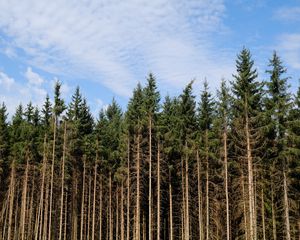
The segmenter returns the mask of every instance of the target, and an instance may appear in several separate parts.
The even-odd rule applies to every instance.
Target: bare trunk
[[[210,223],[209,214],[209,166],[208,149],[208,130],[206,130],[205,133],[205,146],[206,164],[206,240],[209,240],[209,221]]]
[[[7,239],[9,240],[11,239],[12,227],[13,214],[14,210],[13,208],[14,206],[15,188],[15,160],[13,160],[11,168],[10,186],[9,189],[9,211],[8,228],[8,232]]]
[[[92,240],[94,240],[95,236],[95,219],[96,203],[96,194],[97,178],[97,158],[96,156],[96,160],[94,172],[94,181],[93,198],[93,202],[92,219]]]
[[[202,214],[201,197],[201,186],[200,169],[200,162],[198,149],[196,155],[197,159],[197,173],[198,193],[198,216],[199,232],[199,240],[201,240],[203,239],[202,232]]]
[[[127,152],[127,211],[126,218],[127,222],[126,239],[129,240],[130,238],[130,146],[129,137],[128,135]]]
[[[273,179],[271,179],[271,199],[272,215],[272,226],[273,240],[277,240],[277,229],[276,224],[277,226],[276,219],[275,211],[274,194],[274,186]]]
[[[151,119],[152,120],[151,116],[149,116],[149,197],[148,195],[149,199],[149,240],[152,240],[152,123]]]
[[[160,209],[161,202],[160,197],[160,144],[158,141],[157,152],[157,183],[158,187],[157,185],[157,240],[160,240],[160,231],[161,227],[160,226],[161,222]]]
[[[65,201],[65,212],[64,227],[64,238],[62,239],[66,240],[67,238],[67,218],[68,214],[67,216],[68,210],[68,203],[67,199],[68,200],[67,198],[68,196],[66,192]]]
[[[248,215],[246,209],[246,202],[245,189],[244,176],[242,173],[242,188],[243,202],[243,206],[244,220],[245,236],[245,240],[246,240],[250,239],[248,237],[249,228],[248,230],[248,223],[247,219]]]
[[[121,204],[120,202],[121,206],[121,240],[124,240],[124,223],[125,225],[124,220],[124,187],[123,180],[122,178],[121,189]]]
[[[27,239],[33,239],[32,230],[32,229],[33,223],[32,225],[33,219],[33,213],[34,209],[33,202],[34,200],[35,182],[33,178],[32,190],[31,191],[29,212],[28,223],[28,230]],[[33,175],[34,177],[34,174]]]
[[[173,240],[173,211],[172,194],[172,189],[171,176],[171,172],[169,169],[169,206],[170,222],[170,240]]]
[[[185,227],[185,239],[188,240],[190,239],[189,234],[190,236],[189,229],[189,194],[189,174],[188,157],[188,152],[187,154],[188,149],[187,145],[187,141],[185,141],[185,151],[186,149],[185,158],[185,186],[186,208],[186,213],[185,220],[186,218]]]
[[[84,214],[85,198],[85,183],[86,167],[86,162],[84,158],[83,178],[83,182],[82,187],[83,185],[82,194],[81,210],[81,214],[80,231],[80,240],[83,240],[83,230],[84,218]]]
[[[228,185],[228,161],[227,144],[227,126],[226,124],[225,129],[223,135],[224,153],[224,159],[225,177],[225,186],[226,204],[226,239],[229,240],[230,238],[230,224],[229,207],[229,202]]]
[[[21,212],[20,225],[21,233],[20,231],[21,236],[20,239],[23,240],[25,239],[25,235],[26,211],[26,205],[27,195],[28,179],[29,165],[29,161],[28,157],[27,157],[25,173],[23,184],[22,198],[21,205]]]
[[[182,189],[182,212],[181,221],[182,235],[182,239],[185,239],[185,234],[186,228],[185,230],[186,220],[186,206],[185,189],[185,178],[184,167],[183,158],[181,158],[181,173],[182,181],[181,185]]]
[[[113,222],[112,215],[112,179],[111,172],[109,172],[109,240],[113,240],[113,225],[112,220]]]
[[[119,190],[117,186],[116,193],[116,230],[115,239],[118,240],[119,232],[119,196],[118,192]]]
[[[250,142],[250,138],[249,121],[247,113],[245,119],[246,120],[245,127],[246,134],[247,148],[247,153],[248,173],[248,177],[249,205],[249,213],[250,233],[250,239],[252,240],[256,240],[256,229],[255,210],[254,191],[253,172],[253,166],[252,151]]]
[[[48,232],[48,240],[51,240],[52,226],[52,213],[53,195],[53,190],[54,174],[55,156],[56,138],[57,122],[57,118],[55,115],[54,119],[54,123],[53,121],[54,127],[53,139],[52,154],[52,159],[51,172],[50,189],[50,200],[49,215]]]
[[[49,202],[49,182],[47,177],[46,180],[46,185],[45,202],[44,215],[44,219],[43,228],[44,226],[43,233],[43,240],[47,240],[48,231],[47,226],[48,228],[48,218],[49,210],[48,212]]]
[[[101,191],[103,191],[102,186],[102,176],[100,172],[100,185],[99,189],[100,187],[99,202],[100,202],[99,205],[100,205],[99,208],[99,240],[102,240],[102,205],[103,207],[102,196],[103,192]]]
[[[263,234],[263,240],[266,240],[266,236],[265,225],[265,216],[264,201],[264,191],[262,187],[261,194],[261,200],[262,216],[262,226],[263,230],[262,228]]]
[[[41,185],[40,200],[38,210],[38,215],[35,230],[35,240],[42,239],[42,232],[43,220],[44,202],[44,191],[45,181],[47,166],[47,138],[46,134],[44,138],[43,151],[43,155],[42,174],[42,180]]]
[[[63,220],[63,215],[64,197],[64,188],[65,170],[65,164],[66,146],[66,122],[64,122],[64,139],[63,148],[62,165],[62,169],[61,186],[61,195],[60,212],[60,216],[59,233],[59,240],[63,239],[62,238]]]
[[[286,240],[291,240],[290,228],[289,213],[288,193],[287,180],[286,175],[286,171],[285,167],[283,172],[284,188],[284,218],[285,224],[286,236]]]
[[[136,240],[140,240],[140,129],[138,130],[137,143],[137,168],[136,166],[137,172],[137,189],[136,206]]]
[[[90,221],[91,215],[90,217],[91,213],[91,192],[92,186],[91,188],[92,178],[90,173],[89,175],[89,185],[88,200],[88,210],[87,225],[87,231],[86,235],[88,240],[90,240]]]

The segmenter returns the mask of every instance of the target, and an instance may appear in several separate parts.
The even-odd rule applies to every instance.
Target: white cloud
[[[25,73],[25,76],[29,83],[30,84],[34,85],[39,86],[44,82],[44,80],[38,73],[34,72],[33,72],[31,67],[28,67]]]
[[[2,86],[5,90],[10,91],[12,86],[14,85],[15,81],[13,78],[11,78],[6,74],[4,72],[0,72],[0,85],[2,89]]]
[[[283,55],[290,66],[295,69],[300,70],[300,33],[296,34],[285,34],[279,37],[279,44],[278,48],[282,51]]]
[[[4,72],[0,72],[0,102],[5,102],[9,115],[13,114],[15,111],[17,106],[21,103],[26,105],[30,101],[35,105],[41,107],[43,104],[46,95],[46,91],[44,87],[25,83],[19,83],[13,78],[9,76]]]
[[[285,21],[300,21],[300,17],[299,19],[300,13],[300,7],[283,7],[278,9],[277,9],[274,14],[274,17],[277,19]]]
[[[115,93],[122,96],[128,96],[138,80],[142,80],[147,72],[152,71],[159,77],[163,84],[167,84],[171,88],[175,88],[194,77],[200,77],[207,76],[218,80],[229,72],[229,65],[225,57],[219,56],[215,59],[210,58],[218,53],[212,44],[214,37],[211,33],[218,34],[223,28],[222,21],[225,11],[223,0],[176,0],[154,0],[100,1],[96,0],[76,1],[67,0],[37,1],[33,0],[25,1],[12,0],[12,1],[0,1],[0,29],[13,40],[9,47],[23,50],[27,56],[27,61],[30,65],[55,74],[64,74],[73,78],[88,79],[97,81],[110,89]],[[212,71],[213,67],[217,66],[219,71]]]

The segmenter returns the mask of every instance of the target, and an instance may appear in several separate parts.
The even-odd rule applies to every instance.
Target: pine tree
[[[257,224],[256,213],[254,179],[255,179],[254,172],[254,161],[258,160],[259,154],[256,152],[260,143],[259,141],[260,135],[259,128],[262,96],[262,84],[256,80],[258,76],[256,68],[253,70],[254,62],[251,58],[250,50],[243,48],[237,57],[236,64],[237,75],[233,75],[235,80],[232,83],[232,89],[234,96],[233,106],[234,108],[234,127],[236,139],[235,140],[236,153],[242,168],[243,164],[243,160],[245,159],[247,165],[248,187],[248,205],[246,215],[244,218],[249,218],[249,228],[245,225],[245,230],[251,239],[257,239]]]
[[[9,134],[8,127],[7,116],[8,116],[6,107],[4,103],[3,102],[0,108],[0,178],[1,182],[4,180],[8,173],[7,170],[9,166],[8,162],[9,150]],[[4,186],[1,186],[0,192],[1,191]]]

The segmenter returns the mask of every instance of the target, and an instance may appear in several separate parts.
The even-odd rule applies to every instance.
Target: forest
[[[42,108],[35,107],[31,102],[17,107],[13,116],[9,118],[5,102],[0,108],[0,240],[48,240],[52,239],[65,240],[180,240],[198,239],[203,240],[243,239],[248,240],[300,240],[300,87],[294,91],[290,91],[288,71],[281,59],[275,51],[268,61],[268,67],[265,71],[268,78],[263,80],[259,75],[249,49],[243,48],[237,55],[235,72],[229,82],[222,79],[218,92],[210,92],[208,81],[204,81],[202,91],[195,93],[193,89],[193,81],[186,85],[179,96],[166,96],[162,100],[154,74],[149,74],[145,85],[137,84],[124,112],[115,99],[94,118],[85,98],[77,87],[68,105],[61,95],[61,82],[57,81],[54,90],[54,99],[46,98]]]

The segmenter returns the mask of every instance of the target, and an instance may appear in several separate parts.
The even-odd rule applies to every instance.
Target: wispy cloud
[[[284,7],[277,9],[274,13],[274,18],[275,18],[279,20],[286,21],[290,22],[291,21],[299,22],[300,20],[299,15],[300,17],[300,7]]]
[[[34,72],[33,72],[31,67],[28,67],[24,75],[25,75],[25,76],[29,83],[30,84],[34,85],[39,86],[44,82],[44,79],[38,74]]]
[[[279,43],[278,47],[282,52],[287,62],[291,67],[295,69],[300,70],[300,33],[297,33],[293,34],[287,34],[281,35],[279,39]]]
[[[175,88],[194,77],[202,79],[206,76],[215,81],[228,74],[231,69],[226,57],[221,55],[214,59],[210,57],[218,54],[212,43],[214,35],[223,30],[222,22],[225,11],[223,0],[180,0],[176,1],[166,0],[154,0],[100,1],[96,0],[76,1],[67,0],[37,1],[32,0],[26,1],[11,0],[13,1],[0,1],[0,28],[5,35],[12,39],[6,48],[11,50],[7,53],[23,52],[22,59],[32,66],[54,74],[64,74],[73,78],[90,79],[98,82],[110,89],[116,94],[123,96],[129,96],[134,85],[140,80],[144,79],[144,75],[150,71],[154,72],[162,83]],[[217,65],[218,71],[213,70]]]
[[[17,106],[21,103],[26,105],[30,101],[35,105],[41,107],[44,101],[46,95],[46,91],[45,86],[37,85],[30,83],[31,79],[24,83],[19,83],[13,78],[9,76],[4,72],[0,72],[0,102],[5,102],[6,106],[7,104],[8,113],[13,114]]]

